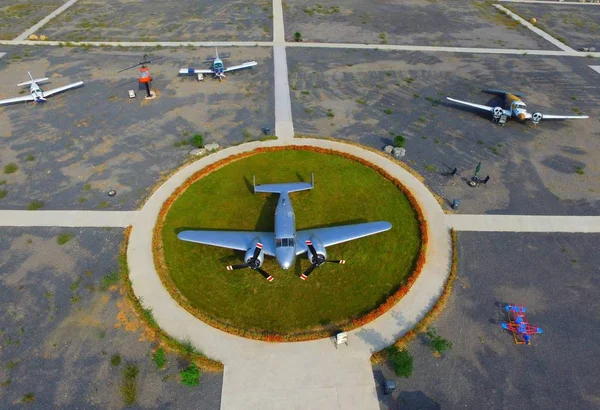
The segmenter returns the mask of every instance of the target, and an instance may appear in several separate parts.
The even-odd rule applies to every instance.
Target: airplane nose
[[[290,268],[291,267],[291,263],[287,261],[281,264],[282,269],[286,270]]]

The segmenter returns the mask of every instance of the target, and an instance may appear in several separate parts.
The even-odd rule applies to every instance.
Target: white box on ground
[[[129,97],[130,98],[135,98],[136,96],[135,92],[134,90],[130,90],[128,91]]]

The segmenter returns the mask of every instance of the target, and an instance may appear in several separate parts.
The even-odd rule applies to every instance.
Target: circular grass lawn
[[[167,213],[157,239],[162,239],[162,254],[156,256],[164,261],[163,280],[177,289],[180,302],[200,318],[224,330],[251,337],[275,334],[290,338],[303,338],[310,333],[333,329],[372,311],[405,282],[412,272],[421,247],[420,229],[417,214],[404,194],[394,184],[369,167],[338,155],[298,150],[284,150],[257,154],[235,161],[203,177],[188,187],[173,203]],[[316,269],[305,282],[299,277],[310,265],[305,254],[298,257],[294,266],[288,270],[281,269],[274,258],[266,257],[262,268],[276,278],[270,284],[257,272],[250,269],[227,271],[225,266],[243,262],[244,252],[185,242],[176,238],[179,231],[190,229],[273,231],[277,194],[252,194],[252,176],[256,176],[256,184],[304,181],[310,181],[311,171],[315,176],[314,190],[289,194],[295,213],[297,230],[384,220],[393,224],[390,231],[327,248],[328,259],[346,259],[346,265],[327,263]]]

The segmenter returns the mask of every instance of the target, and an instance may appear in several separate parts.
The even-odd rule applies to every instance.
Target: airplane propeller
[[[324,255],[318,254],[311,241],[307,239],[306,244],[309,250],[310,255],[311,265],[300,277],[302,280],[306,280],[311,273],[312,273],[314,269],[318,267],[322,264],[326,262],[342,264],[345,264],[345,260],[327,260]]]
[[[260,268],[260,262],[258,258],[262,250],[263,246],[260,242],[256,244],[253,256],[245,263],[236,265],[228,265],[226,270],[234,270],[238,269],[249,268],[257,271],[270,282],[272,282],[274,278],[269,274]]]
[[[121,70],[117,72],[119,73],[141,65],[146,65],[154,62],[163,58],[166,58],[163,56],[152,59],[149,59],[148,55],[146,54],[144,54],[143,59],[143,61],[139,63]]]

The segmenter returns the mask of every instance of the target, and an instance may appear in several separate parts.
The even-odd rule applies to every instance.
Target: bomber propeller
[[[260,268],[260,261],[258,258],[262,250],[263,246],[260,242],[256,244],[253,256],[245,263],[236,265],[228,265],[226,270],[234,270],[238,269],[249,268],[257,271],[270,282],[272,282],[274,278],[269,274],[265,271]]]
[[[312,273],[314,269],[318,267],[322,264],[326,262],[342,264],[345,264],[345,260],[327,260],[324,255],[318,254],[311,241],[307,239],[306,244],[309,250],[311,265],[300,277],[302,280],[306,280],[311,273]]]

